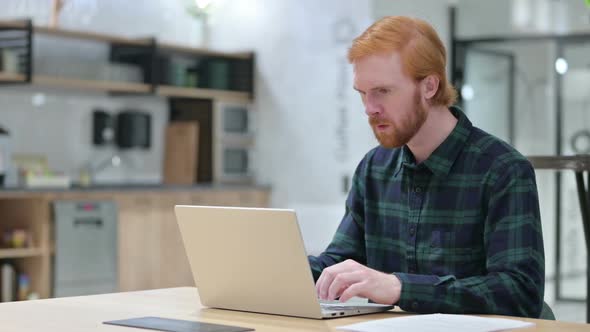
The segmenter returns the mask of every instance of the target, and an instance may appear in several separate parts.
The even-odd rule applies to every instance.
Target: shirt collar
[[[457,124],[450,134],[435,150],[423,163],[436,177],[443,177],[449,174],[450,170],[463,148],[472,130],[472,124],[463,112],[458,107],[452,106],[448,109],[458,120]],[[396,177],[404,165],[415,165],[415,161],[412,154],[406,144],[401,149],[394,172],[394,177]]]
[[[402,170],[403,166],[415,165],[415,160],[412,153],[411,152],[407,146],[408,145],[404,145],[404,146],[400,148],[400,154],[398,158],[397,159],[397,163],[394,170],[394,177],[397,177],[400,171]]]

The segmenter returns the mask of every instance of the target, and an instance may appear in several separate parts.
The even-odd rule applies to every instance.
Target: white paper
[[[534,323],[510,319],[496,318],[488,318],[464,315],[438,314],[430,314],[428,315],[417,315],[375,320],[338,327],[338,329],[351,331],[364,332],[382,332],[401,331],[424,332],[479,332],[500,331],[534,326]]]

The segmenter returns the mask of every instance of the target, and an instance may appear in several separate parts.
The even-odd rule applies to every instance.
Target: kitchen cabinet
[[[54,254],[53,227],[51,208],[53,202],[58,200],[95,201],[113,201],[118,209],[118,291],[128,291],[183,286],[195,286],[174,215],[174,204],[261,207],[267,207],[269,203],[269,189],[264,187],[242,186],[155,186],[151,188],[98,189],[42,191],[36,190],[8,190],[0,191],[0,231],[16,228],[23,228],[32,234],[32,244],[31,248],[11,249],[0,249],[0,261],[7,260],[14,261],[18,271],[26,272],[31,278],[31,290],[39,294],[42,299],[52,297],[52,259]]]

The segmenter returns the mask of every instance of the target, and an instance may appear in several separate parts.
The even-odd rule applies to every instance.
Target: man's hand
[[[353,260],[349,260],[336,264],[324,269],[316,284],[316,288],[319,298],[325,300],[333,300],[339,297],[341,302],[344,302],[355,296],[367,298],[376,303],[391,305],[397,303],[400,297],[402,284],[399,279],[394,275],[380,272],[367,267]]]

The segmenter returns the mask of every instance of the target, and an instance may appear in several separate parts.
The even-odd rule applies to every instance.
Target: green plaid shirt
[[[346,201],[346,213],[331,243],[319,257],[309,257],[314,279],[318,278],[325,267],[350,259],[377,270],[395,274],[402,282],[401,297],[397,305],[407,311],[426,313],[478,313],[533,317],[539,317],[543,306],[544,286],[544,249],[534,170],[527,159],[506,143],[474,126],[459,109],[452,107],[451,112],[459,121],[447,139],[422,163],[416,164],[413,155],[407,147],[395,149],[375,148],[364,157],[356,170],[350,192]]]

